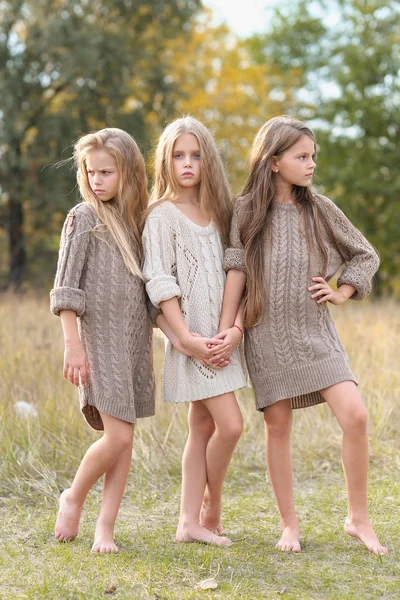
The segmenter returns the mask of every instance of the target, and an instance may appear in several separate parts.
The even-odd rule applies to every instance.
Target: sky
[[[268,17],[268,6],[275,4],[274,0],[203,0],[203,4],[213,9],[216,21],[219,22],[225,21],[233,31],[242,36],[248,36],[256,32],[265,31]]]
[[[214,14],[214,19],[216,23],[226,22],[230,28],[237,34],[243,37],[247,37],[254,33],[265,32],[268,30],[268,24],[273,9],[282,4],[281,0],[203,0],[203,4],[211,8]],[[326,7],[323,14],[325,23],[334,26],[338,19],[338,15],[333,1],[327,10]],[[314,3],[310,0],[310,11],[316,16],[321,16],[321,7]]]

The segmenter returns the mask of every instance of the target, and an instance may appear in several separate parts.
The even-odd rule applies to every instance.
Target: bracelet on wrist
[[[243,330],[236,324],[234,324],[233,327],[235,327],[241,332],[242,338],[243,336]]]

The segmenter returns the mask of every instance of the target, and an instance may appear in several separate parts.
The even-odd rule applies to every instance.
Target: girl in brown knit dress
[[[349,298],[362,300],[371,290],[371,280],[379,265],[378,256],[371,246],[332,201],[313,192],[311,186],[315,164],[315,137],[311,130],[298,120],[290,117],[276,117],[267,122],[256,135],[250,157],[250,174],[241,197],[237,199],[231,229],[230,247],[226,252],[225,261],[228,272],[220,326],[221,331],[231,326],[244,292],[245,346],[247,363],[255,394],[257,408],[264,413],[267,463],[280,514],[282,534],[277,546],[283,551],[300,551],[299,526],[294,507],[290,445],[292,409],[310,406],[325,401],[329,404],[343,431],[342,457],[348,496],[348,515],[345,522],[346,533],[361,540],[372,553],[385,554],[388,549],[381,545],[368,519],[367,504],[367,476],[368,458],[367,415],[344,349],[338,337],[328,310],[328,302],[339,306]],[[328,284],[341,265],[345,265],[334,291]],[[218,349],[218,357],[227,356],[231,348],[227,345]]]
[[[134,426],[136,418],[154,415],[154,379],[152,367],[152,328],[146,305],[146,296],[139,266],[141,259],[141,231],[139,224],[147,205],[147,183],[144,160],[135,141],[123,130],[111,128],[83,136],[75,145],[74,158],[80,192],[84,202],[76,206],[68,215],[62,232],[57,272],[51,296],[51,310],[61,317],[65,343],[63,375],[79,388],[81,409],[88,423],[96,430],[104,430],[104,435],[87,450],[71,486],[61,494],[55,533],[57,540],[64,542],[76,538],[83,504],[89,491],[99,478],[104,475],[102,508],[96,525],[93,550],[102,553],[118,553],[113,537],[115,523],[130,469]]]

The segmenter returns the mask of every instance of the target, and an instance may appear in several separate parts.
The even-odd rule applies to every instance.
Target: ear
[[[277,157],[275,156],[273,156],[272,159],[272,171],[275,173],[277,173],[279,170]]]

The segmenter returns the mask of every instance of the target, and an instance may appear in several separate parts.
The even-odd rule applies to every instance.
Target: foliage
[[[284,3],[277,11],[269,34],[254,37],[250,42],[256,62],[274,60],[283,72],[296,64],[304,77],[296,82],[298,105],[295,114],[314,124],[319,139],[318,160],[318,178],[322,183],[321,187],[346,213],[378,249],[383,260],[379,276],[379,291],[394,292],[394,278],[400,274],[400,221],[398,217],[400,206],[400,172],[396,151],[400,128],[400,114],[398,109],[400,96],[400,31],[398,26],[400,11],[399,2],[378,0],[351,0],[347,2],[325,2],[321,0],[311,3],[300,0],[296,2]]]
[[[24,276],[25,258],[24,227],[31,236],[28,263],[38,262],[44,267],[49,253],[54,252],[55,242],[51,225],[58,224],[67,207],[75,203],[72,178],[43,166],[56,162],[80,133],[107,125],[125,128],[144,146],[148,143],[147,115],[157,112],[161,121],[169,114],[168,95],[171,85],[166,81],[158,60],[166,44],[198,8],[199,0],[171,0],[167,2],[144,2],[137,0],[111,0],[107,2],[80,0],[37,0],[1,2],[0,33],[0,82],[2,93],[0,118],[1,188],[4,214],[7,218],[9,235],[11,239],[10,281],[19,286]],[[40,277],[40,268],[36,267],[34,274]]]

